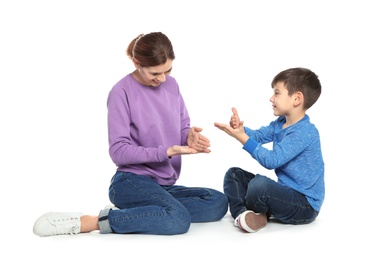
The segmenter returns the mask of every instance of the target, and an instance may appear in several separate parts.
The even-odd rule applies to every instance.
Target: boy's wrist
[[[249,137],[246,133],[243,133],[239,135],[235,138],[240,142],[243,146],[247,141],[248,141]]]

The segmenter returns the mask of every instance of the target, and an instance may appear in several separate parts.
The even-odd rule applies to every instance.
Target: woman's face
[[[172,70],[172,60],[168,59],[166,63],[161,65],[150,67],[145,67],[137,66],[138,70],[138,75],[140,78],[136,80],[141,80],[140,83],[144,85],[149,86],[156,87],[166,80],[166,76],[168,76]]]

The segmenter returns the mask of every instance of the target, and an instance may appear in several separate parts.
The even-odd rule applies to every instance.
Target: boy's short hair
[[[321,84],[316,74],[310,70],[305,68],[298,67],[296,68],[292,68],[282,71],[275,76],[271,84],[272,88],[279,82],[283,82],[288,91],[288,93],[290,96],[298,91],[303,93],[304,99],[304,103],[303,105],[304,109],[309,109],[318,99],[321,93]]]

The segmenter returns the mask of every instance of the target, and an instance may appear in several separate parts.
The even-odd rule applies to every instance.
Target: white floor
[[[364,259],[389,259],[387,232],[386,224],[375,223],[378,219],[362,214],[346,217],[337,214],[329,208],[312,224],[302,226],[284,225],[279,223],[271,222],[263,229],[253,234],[245,233],[233,226],[230,214],[226,215],[221,221],[212,223],[193,224],[187,234],[173,236],[101,234],[97,232],[72,236],[62,236],[41,238],[32,234],[32,218],[26,218],[17,226],[3,235],[3,240],[7,246],[2,249],[3,254],[8,255],[8,259],[26,259],[30,257],[36,259],[109,259],[113,258],[128,259],[140,258],[147,259],[176,259],[204,257],[219,259],[232,259],[244,257],[275,259],[353,259],[358,257]],[[12,212],[7,212],[13,220],[22,220],[17,216],[13,216]],[[9,227],[13,226],[15,221],[9,221]]]

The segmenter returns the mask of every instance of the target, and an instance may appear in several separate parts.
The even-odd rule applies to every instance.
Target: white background
[[[203,0],[193,1],[82,1],[30,1],[0,1],[0,112],[1,118],[0,147],[2,253],[9,259],[22,259],[30,256],[41,259],[119,258],[130,259],[137,257],[170,259],[213,255],[218,258],[296,258],[303,259],[357,256],[388,260],[388,174],[388,109],[390,43],[389,36],[390,18],[386,1],[259,1]],[[265,170],[244,151],[240,144],[213,126],[214,122],[228,123],[231,113],[231,106],[235,106],[247,126],[257,128],[274,120],[269,99],[272,94],[271,80],[279,71],[292,67],[308,67],[319,75],[323,88],[319,101],[307,112],[320,131],[326,170],[326,199],[318,220],[308,226],[271,225],[257,234],[243,234],[233,227],[229,213],[220,223],[194,224],[188,233],[182,236],[104,235],[95,232],[75,237],[40,238],[32,234],[32,227],[36,218],[47,211],[77,211],[95,215],[109,202],[107,189],[116,168],[109,157],[106,123],[106,99],[111,86],[135,68],[125,54],[128,43],[139,34],[160,30],[172,40],[176,56],[172,74],[179,83],[194,125],[203,127],[203,134],[211,140],[212,154],[185,156],[182,175],[178,183],[189,186],[204,186],[222,190],[223,177],[228,167],[237,166],[273,177],[272,171]]]

